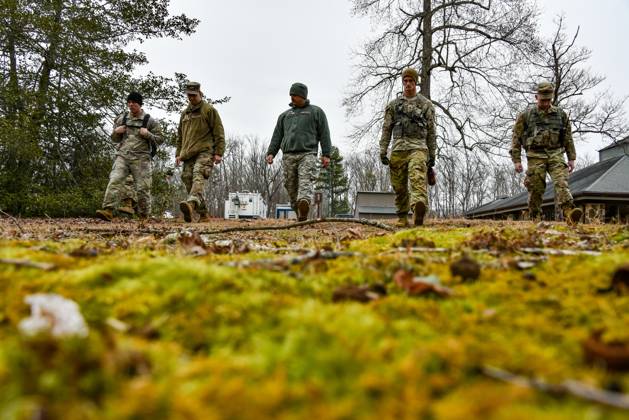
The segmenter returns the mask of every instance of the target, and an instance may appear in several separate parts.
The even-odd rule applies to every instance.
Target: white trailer
[[[225,219],[254,218],[266,218],[267,210],[267,206],[260,193],[256,192],[252,193],[247,191],[241,192],[229,193],[228,198],[225,202]]]

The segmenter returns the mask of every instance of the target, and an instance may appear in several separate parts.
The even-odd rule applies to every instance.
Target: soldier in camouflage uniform
[[[133,190],[137,193],[138,216],[143,220],[151,214],[151,199],[150,195],[151,183],[151,149],[156,147],[162,142],[162,135],[160,126],[157,120],[145,114],[141,107],[143,103],[142,95],[137,92],[131,92],[126,99],[129,112],[119,116],[114,123],[114,128],[111,138],[117,145],[116,155],[103,202],[103,209],[96,211],[97,217],[110,222],[113,218],[113,212],[115,208],[120,207],[120,200],[126,198],[125,189],[125,182],[130,174],[134,184]]]
[[[517,173],[523,172],[523,167],[521,161],[521,149],[525,148],[528,167],[526,172],[525,185],[529,193],[529,218],[538,220],[541,216],[542,197],[546,187],[546,173],[549,173],[554,183],[554,187],[557,200],[562,209],[566,221],[571,224],[576,224],[581,220],[582,210],[574,206],[573,199],[568,186],[568,176],[574,169],[576,157],[576,153],[571,130],[571,123],[566,113],[560,108],[552,103],[554,92],[554,85],[548,82],[542,82],[537,85],[536,104],[528,108],[517,117],[513,130],[512,145],[510,153]],[[564,161],[563,153],[567,153],[568,163]]]
[[[326,116],[322,109],[310,103],[307,97],[308,92],[307,86],[301,83],[294,83],[288,92],[291,98],[290,109],[282,113],[278,118],[271,141],[267,151],[266,160],[268,164],[272,164],[275,156],[281,149],[283,153],[283,171],[285,184],[290,200],[291,206],[296,213],[299,221],[307,220],[309,211],[313,196],[317,170],[316,159],[320,143],[322,155],[321,160],[323,168],[328,166],[330,162],[331,145],[330,134]]]
[[[407,216],[409,209],[413,209],[413,221],[415,226],[422,225],[428,206],[427,182],[426,178],[427,170],[435,165],[436,145],[436,136],[434,106],[430,100],[417,93],[418,74],[416,70],[407,67],[402,74],[404,92],[386,106],[380,146],[380,158],[382,163],[390,167],[392,185],[396,195],[395,202],[398,218],[397,227],[404,227],[409,226]],[[393,139],[390,158],[387,157],[387,151],[392,137]]]
[[[186,188],[188,195],[187,200],[180,202],[180,209],[186,222],[190,222],[197,217],[204,219],[208,217],[208,212],[204,192],[207,181],[215,164],[220,164],[225,148],[225,138],[223,125],[217,110],[203,98],[199,82],[188,82],[186,86],[186,92],[189,102],[188,106],[181,115],[178,131],[176,158],[176,166],[183,162],[182,180]]]

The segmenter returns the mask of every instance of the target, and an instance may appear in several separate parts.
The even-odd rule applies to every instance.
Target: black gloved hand
[[[385,155],[381,155],[380,158],[382,164],[385,165],[389,165],[390,162],[387,156]]]
[[[427,164],[428,168],[431,168],[435,166],[435,158],[429,158],[429,161],[428,159]]]

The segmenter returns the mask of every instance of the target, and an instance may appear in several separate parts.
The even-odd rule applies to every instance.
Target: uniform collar
[[[187,108],[186,111],[187,112],[191,112],[195,111],[200,108],[204,103],[206,101],[202,100],[200,100],[202,101],[195,105],[193,105],[189,103]]]
[[[296,107],[292,102],[290,103],[289,104],[290,107],[294,109],[303,109],[309,106],[310,104],[310,102],[307,98],[304,105],[305,106],[298,108],[300,107]]]

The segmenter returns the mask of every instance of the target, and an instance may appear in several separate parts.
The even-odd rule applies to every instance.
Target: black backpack
[[[152,158],[156,155],[157,151],[157,146],[154,141],[149,139],[150,153],[151,158]],[[150,118],[150,114],[145,114],[143,118],[142,124],[141,128],[147,128],[148,122]],[[123,117],[121,125],[127,126],[126,125],[128,115],[128,111],[127,113],[126,111]]]

